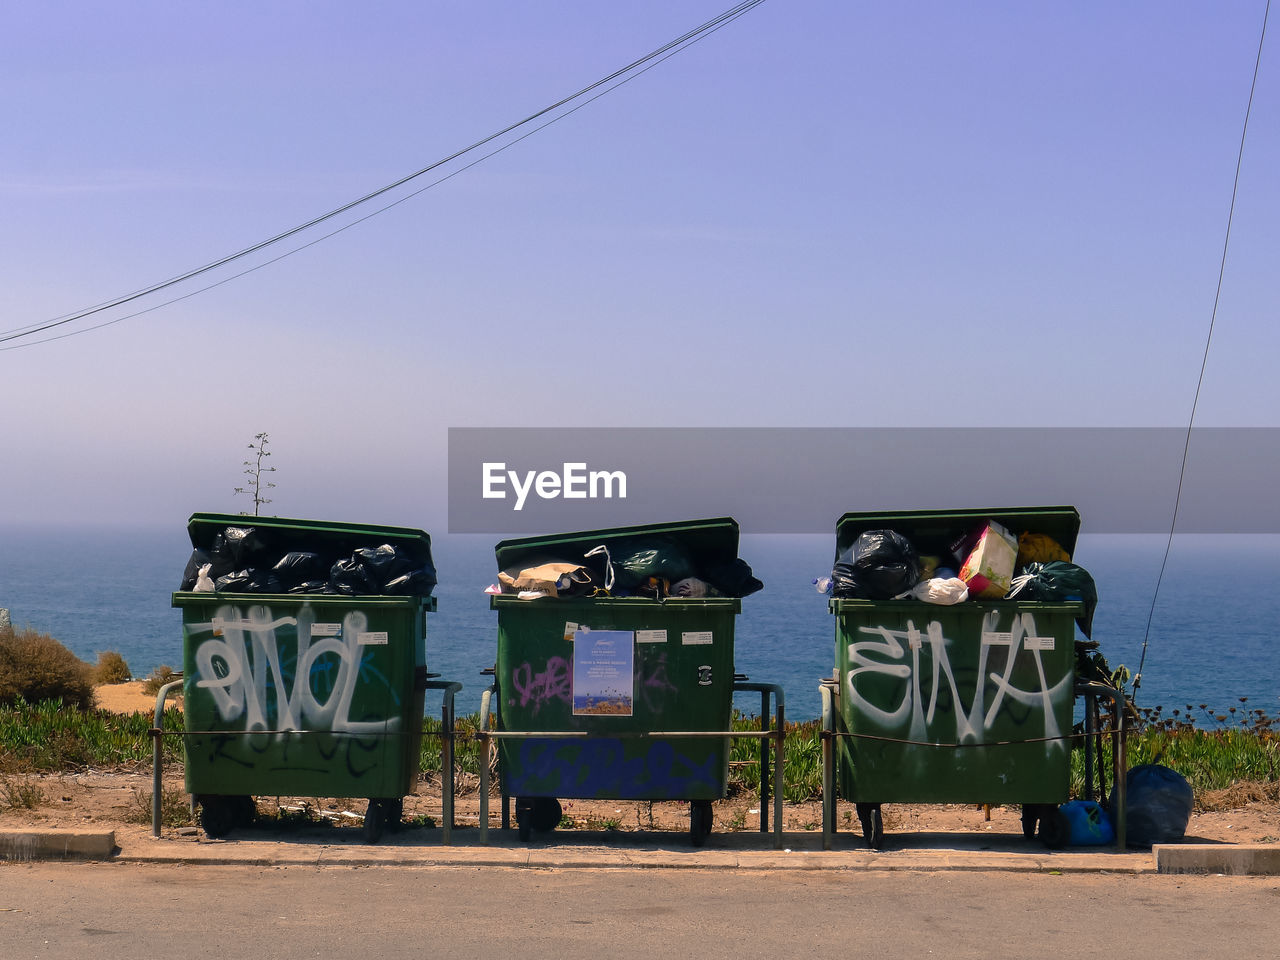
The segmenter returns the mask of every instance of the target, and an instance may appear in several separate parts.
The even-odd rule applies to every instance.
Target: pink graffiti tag
[[[512,687],[519,698],[518,703],[522,708],[532,704],[535,716],[542,705],[550,700],[559,699],[567,703],[571,703],[571,675],[569,662],[562,657],[552,657],[547,662],[544,670],[535,674],[531,664],[527,662],[515,668],[512,673]],[[517,700],[513,698],[508,701],[511,706],[517,705]]]
[[[650,666],[642,665],[640,680],[638,687],[640,696],[646,709],[652,710],[656,709],[656,705],[662,701],[666,695],[677,690],[676,686],[670,681],[667,672],[666,654],[659,654]]]

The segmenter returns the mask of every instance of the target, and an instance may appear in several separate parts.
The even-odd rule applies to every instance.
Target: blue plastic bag
[[[1097,803],[1092,801],[1075,800],[1062,804],[1059,809],[1066,818],[1070,828],[1069,844],[1073,846],[1105,845],[1115,842],[1115,835],[1109,814]]]

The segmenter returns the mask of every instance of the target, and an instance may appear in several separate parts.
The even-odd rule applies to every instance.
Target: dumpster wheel
[[[199,818],[201,827],[209,838],[216,839],[224,837],[237,827],[249,825],[256,814],[256,807],[251,797],[241,796],[201,795],[195,799],[200,808]]]
[[[860,821],[864,838],[869,849],[876,850],[882,849],[884,836],[881,804],[875,803],[856,803],[856,811]]]
[[[522,842],[527,842],[530,838],[531,831],[550,832],[558,826],[563,816],[563,810],[557,798],[551,797],[517,797],[516,802],[516,815],[519,837]]]
[[[388,826],[393,828],[398,822],[404,799],[370,798],[363,825],[363,838],[366,843],[373,844],[379,842]]]
[[[690,842],[695,847],[702,847],[706,837],[711,834],[713,823],[713,809],[712,802],[708,800],[691,800],[690,805]]]
[[[1021,820],[1024,839],[1034,839],[1042,820],[1053,807],[1043,804],[1029,804],[1022,806]]]

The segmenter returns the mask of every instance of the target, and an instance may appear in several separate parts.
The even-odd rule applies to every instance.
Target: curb
[[[894,871],[952,871],[1069,874],[1217,874],[1229,876],[1280,876],[1280,844],[1158,844],[1151,850],[1120,853],[1109,850],[1039,851],[940,848],[816,850],[638,848],[588,842],[545,846],[501,842],[489,845],[390,844],[381,846],[234,839],[214,841],[159,839],[127,840],[123,849],[117,846],[115,831],[42,830],[38,831],[0,831],[0,860],[106,860],[123,863],[258,867],[497,868],[550,871],[583,870]]]
[[[53,829],[40,831],[0,831],[0,860],[28,861],[33,860],[99,860],[112,859],[118,851],[114,831],[89,832],[65,829]]]
[[[1220,874],[1230,876],[1269,876],[1280,875],[1280,846],[1256,844],[1163,844],[1152,847],[1158,874]]]

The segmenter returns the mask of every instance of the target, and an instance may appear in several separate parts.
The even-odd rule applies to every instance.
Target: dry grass
[[[0,776],[0,803],[11,809],[34,809],[44,803],[46,798],[42,789],[26,777],[16,777]]]
[[[129,666],[121,654],[115,651],[103,651],[98,654],[97,663],[93,669],[93,681],[95,685],[104,685],[128,682],[132,676]]]
[[[161,687],[168,683],[181,678],[180,674],[176,673],[169,665],[162,665],[157,667],[143,683],[142,691],[146,694],[153,696],[157,695]]]
[[[1203,811],[1223,811],[1240,809],[1254,803],[1280,803],[1280,782],[1273,781],[1269,782],[1244,781],[1235,783],[1224,789],[1210,790],[1197,794],[1195,798],[1195,809]]]
[[[66,647],[49,635],[27,627],[16,629],[10,627],[0,630],[0,704],[14,703],[20,700],[28,702],[55,701],[65,706],[89,709],[94,705],[93,684],[93,668],[70,652]]]

